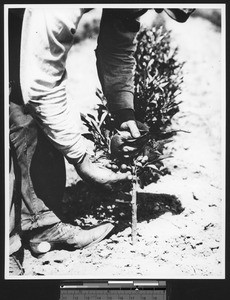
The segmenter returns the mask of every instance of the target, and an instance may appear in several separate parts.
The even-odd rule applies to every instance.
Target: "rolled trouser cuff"
[[[54,212],[50,211],[45,211],[47,212],[43,212],[36,215],[22,214],[22,218],[21,225],[22,231],[26,231],[31,230],[36,228],[40,228],[46,226],[55,224],[59,222],[60,222],[60,220],[56,215]]]

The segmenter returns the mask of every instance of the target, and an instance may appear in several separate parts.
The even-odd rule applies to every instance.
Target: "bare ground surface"
[[[221,49],[221,33],[208,21],[197,17],[190,19],[186,24],[178,24],[171,20],[167,20],[166,27],[172,30],[173,41],[180,47],[179,56],[181,60],[186,61],[184,68],[184,88],[181,97],[183,101],[180,111],[173,122],[173,128],[186,130],[191,133],[179,133],[168,146],[168,150],[174,157],[165,161],[165,166],[169,168],[171,174],[165,175],[155,184],[151,184],[141,191],[138,198],[138,242],[133,246],[131,242],[131,209],[128,203],[122,203],[118,196],[91,191],[83,185],[77,187],[77,177],[71,166],[67,165],[67,181],[66,196],[64,204],[66,214],[76,219],[77,223],[83,226],[88,226],[102,221],[109,220],[115,224],[115,229],[111,236],[100,243],[87,249],[71,251],[63,250],[54,250],[38,258],[33,257],[30,252],[26,249],[24,264],[25,276],[35,276],[51,278],[131,278],[221,278],[224,274],[224,233],[223,229],[224,219],[223,179],[221,168],[222,153],[221,142],[221,63],[220,59]],[[73,100],[81,98],[82,111],[86,111],[94,105],[97,100],[94,96],[94,89],[98,84],[95,68],[94,50],[96,43],[92,38],[74,46],[76,54],[71,53],[71,63],[69,67],[70,82],[69,87]]]

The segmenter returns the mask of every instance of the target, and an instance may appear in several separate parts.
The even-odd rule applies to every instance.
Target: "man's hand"
[[[89,156],[90,155],[86,154],[82,162],[77,164],[75,164],[75,168],[78,173],[80,177],[88,183],[91,184],[96,187],[100,187],[107,190],[114,191],[120,189],[121,185],[126,183],[132,180],[132,176],[130,172],[123,173],[119,172],[116,173],[110,170],[109,169],[91,161]]]
[[[141,136],[139,135],[141,135],[136,122],[135,120],[130,120],[125,122],[124,122],[120,125],[120,129],[126,131],[130,132],[132,138],[137,138]]]
[[[122,131],[126,131],[130,133],[131,134],[131,138],[137,138],[141,135],[139,129],[140,129],[138,123],[142,124],[141,123],[136,121],[135,116],[134,110],[132,109],[121,109],[114,113],[114,115],[117,129]]]
[[[140,122],[132,120],[131,120],[123,123],[122,123],[120,127],[121,131],[114,135],[112,139],[111,140],[111,153],[115,158],[119,158],[121,161],[123,157],[124,159],[128,159],[134,155],[139,149],[142,142],[142,141],[138,139],[146,138],[142,135],[144,135],[148,133],[149,129],[146,125]]]
[[[138,129],[136,121],[132,120],[128,120],[130,121],[123,122],[120,127],[121,130],[130,133],[122,136],[122,142],[124,142],[132,138],[137,138],[141,136],[139,129]],[[129,158],[130,154],[137,150],[135,147],[125,146],[122,149],[124,156],[124,158]]]

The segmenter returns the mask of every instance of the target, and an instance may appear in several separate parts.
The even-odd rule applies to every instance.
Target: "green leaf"
[[[155,173],[156,173],[161,175],[161,171],[158,170],[155,165],[150,164],[145,167],[151,168]]]
[[[99,127],[101,127],[103,123],[104,122],[106,117],[108,116],[108,112],[106,110],[102,115],[99,123]]]
[[[94,117],[93,115],[88,113],[87,116],[96,121],[95,115]]]

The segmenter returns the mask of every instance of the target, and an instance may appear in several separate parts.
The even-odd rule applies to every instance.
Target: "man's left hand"
[[[127,159],[131,156],[133,156],[139,149],[139,143],[134,141],[137,139],[142,137],[141,136],[149,131],[148,127],[144,124],[140,122],[132,120],[124,122],[123,122],[120,127],[121,131],[114,135],[111,141],[111,152],[113,156],[117,158],[122,159],[122,158]]]
[[[124,122],[120,125],[120,129],[126,131],[130,132],[132,138],[136,138],[140,137],[141,134],[140,133],[139,129],[135,120],[130,120],[125,122]]]

